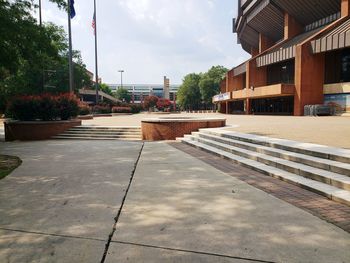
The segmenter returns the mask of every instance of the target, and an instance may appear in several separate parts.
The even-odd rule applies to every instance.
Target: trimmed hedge
[[[130,113],[132,112],[131,107],[126,107],[116,106],[112,108],[112,113]]]
[[[6,116],[17,120],[24,121],[40,120],[44,121],[61,120],[67,120],[78,115],[79,111],[79,107],[78,105],[79,101],[76,96],[72,93],[66,93],[58,95],[47,94],[37,95],[23,96],[19,96],[12,99],[8,105],[6,112]]]
[[[79,115],[83,115],[82,116],[91,114],[91,110],[90,106],[87,103],[81,102],[79,104]]]
[[[111,107],[108,105],[95,105],[93,108],[93,112],[99,114],[107,114],[111,113]]]

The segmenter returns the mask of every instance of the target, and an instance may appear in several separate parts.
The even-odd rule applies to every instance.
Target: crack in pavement
[[[122,241],[116,240],[118,241],[111,241],[112,243],[128,245],[157,249],[164,250],[172,251],[189,253],[203,255],[213,256],[223,258],[236,259],[248,261],[252,262],[269,263],[275,263],[277,262],[257,259],[244,257],[234,256],[221,254],[208,252],[182,249],[167,247],[152,245],[138,243]]]
[[[77,236],[68,235],[60,234],[49,233],[36,231],[25,230],[15,229],[0,227],[0,230],[14,232],[22,233],[27,234],[32,234],[39,235],[56,237],[60,237],[74,239],[88,240],[104,242],[107,240],[105,239],[93,238],[89,237]]]
[[[115,218],[114,219],[115,221],[111,232],[109,235],[107,242],[105,246],[105,250],[102,257],[101,262],[102,263],[104,263],[107,255],[110,244],[112,240],[112,238],[116,230],[117,223],[118,223],[121,212],[123,208],[124,204],[126,200],[127,195],[131,186],[132,181],[134,177],[135,172],[139,161],[144,147],[144,143],[142,143],[141,149],[140,149],[138,157],[134,165],[134,167],[131,173],[130,179],[122,201],[121,205]]]

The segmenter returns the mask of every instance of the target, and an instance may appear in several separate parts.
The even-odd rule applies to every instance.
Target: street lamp
[[[117,71],[121,73],[121,88],[123,88],[123,78],[122,78],[124,70],[119,70]]]

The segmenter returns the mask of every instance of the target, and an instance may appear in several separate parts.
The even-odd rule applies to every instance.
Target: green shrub
[[[130,104],[131,110],[131,111],[133,114],[140,113],[143,108],[144,107],[140,104]]]

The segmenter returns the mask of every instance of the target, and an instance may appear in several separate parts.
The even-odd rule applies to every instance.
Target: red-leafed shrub
[[[112,108],[112,113],[131,113],[132,111],[131,107],[126,107],[116,106]]]
[[[20,96],[12,99],[8,105],[6,111],[6,117],[8,117],[19,120],[26,121],[33,120],[37,119],[39,115],[38,111],[40,103],[40,101],[39,96]]]
[[[54,96],[51,94],[44,94],[39,97],[39,101],[38,114],[37,118],[44,121],[49,121],[57,119],[59,117],[58,100],[58,96]]]
[[[95,105],[93,108],[94,113],[101,114],[107,114],[111,113],[111,107],[108,105]]]
[[[79,115],[86,115],[91,114],[91,109],[89,105],[87,103],[83,102],[79,102]]]
[[[171,103],[169,99],[160,98],[160,100],[159,98],[156,105],[159,110],[164,110],[168,109],[171,105]]]
[[[57,96],[57,97],[59,113],[61,120],[67,120],[78,115],[79,111],[79,107],[78,105],[79,101],[76,96],[72,93],[67,93]]]
[[[144,105],[143,103],[144,109],[148,109],[147,110],[156,106],[157,104],[157,102],[159,98],[156,96],[149,96],[145,98],[144,101]]]
[[[48,121],[60,119],[62,120],[66,120],[77,116],[79,110],[78,103],[79,101],[75,95],[70,93],[57,95],[45,94],[33,96],[19,96],[12,99],[8,105],[6,112],[6,116],[15,119],[23,121],[38,120]]]

